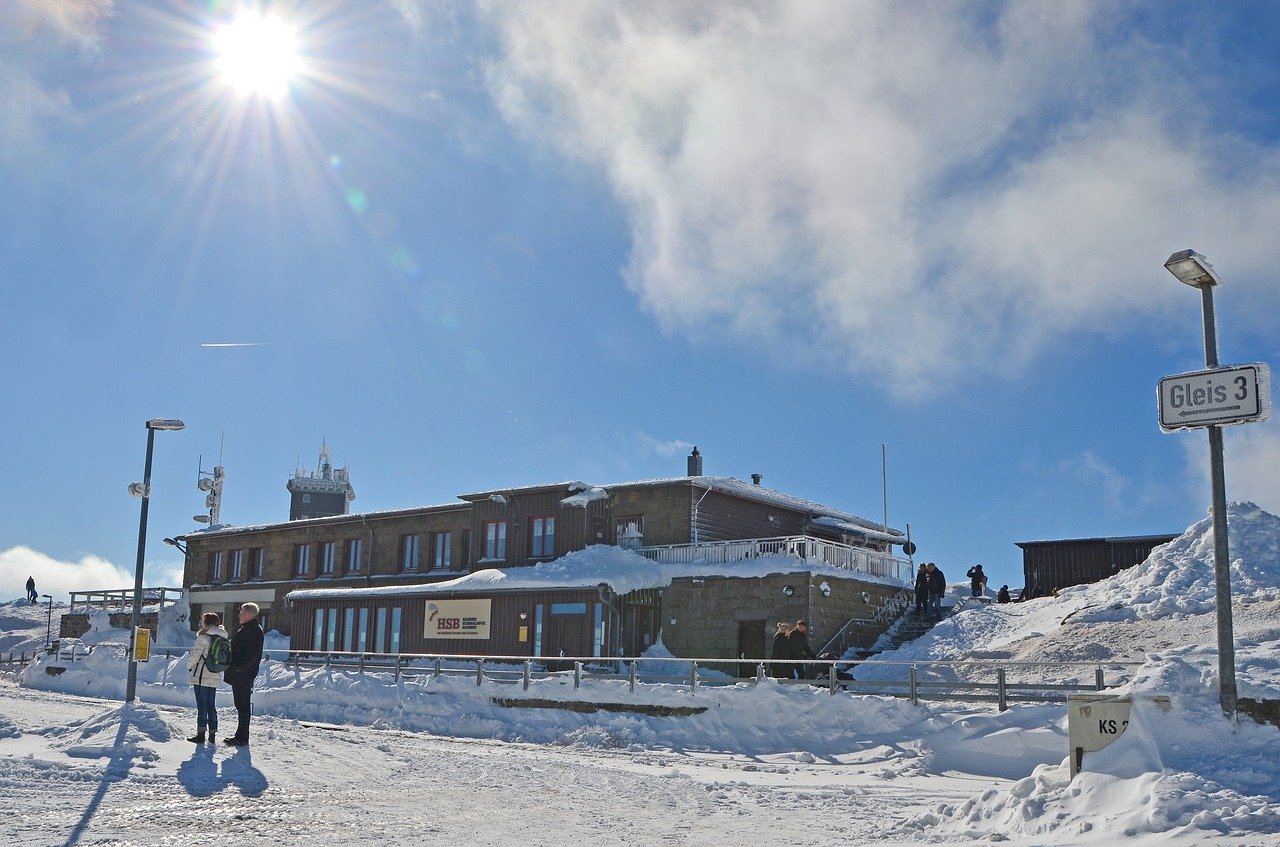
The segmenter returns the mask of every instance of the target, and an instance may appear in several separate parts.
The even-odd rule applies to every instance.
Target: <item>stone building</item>
[[[204,611],[217,611],[232,621],[237,604],[252,600],[264,610],[268,626],[291,636],[294,649],[317,650],[349,645],[358,652],[442,651],[494,655],[614,655],[639,653],[662,633],[667,646],[679,655],[734,657],[755,651],[778,618],[809,618],[819,639],[840,632],[867,645],[886,624],[877,614],[911,578],[909,563],[892,550],[907,541],[901,533],[835,508],[733,478],[703,475],[696,449],[687,476],[599,485],[565,482],[464,494],[454,503],[380,512],[315,517],[254,526],[216,527],[188,534],[185,579],[194,620]],[[595,545],[622,546],[663,567],[661,580],[613,592],[607,572],[598,584],[559,578],[552,563]],[[485,636],[461,639],[427,628],[430,604],[440,609],[442,600],[501,617],[485,627]]]

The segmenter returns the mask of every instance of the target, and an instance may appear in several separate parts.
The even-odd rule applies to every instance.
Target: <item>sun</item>
[[[214,33],[213,42],[219,73],[223,81],[243,95],[259,95],[272,100],[282,99],[288,92],[290,85],[302,72],[302,62],[298,54],[297,31],[280,18],[253,12],[244,12]]]

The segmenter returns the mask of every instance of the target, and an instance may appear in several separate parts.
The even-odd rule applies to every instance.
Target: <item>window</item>
[[[320,576],[332,576],[335,570],[336,546],[335,542],[325,542],[320,545]]]
[[[243,550],[234,550],[231,555],[231,571],[230,578],[233,580],[241,580],[243,577]]]
[[[337,649],[337,635],[338,609],[334,608],[329,608],[328,613],[327,649],[330,653]]]
[[[542,655],[542,645],[544,618],[544,604],[538,603],[535,607],[534,642],[534,656],[539,657]]]
[[[390,652],[398,655],[400,647],[400,634],[402,610],[398,607],[392,608],[391,623],[390,648]]]
[[[250,578],[255,579],[262,579],[264,575],[264,550],[261,548],[256,548],[250,551]]]
[[[380,653],[385,650],[386,642],[387,608],[378,608],[376,614],[375,645],[375,651]]]
[[[447,531],[432,533],[432,567],[439,569],[450,569],[451,563],[452,533]]]
[[[310,546],[306,544],[295,545],[294,566],[295,576],[305,576],[309,574],[310,570]]]
[[[587,604],[585,603],[555,603],[551,605],[551,615],[585,615],[587,611]]]
[[[354,646],[354,609],[349,607],[344,610],[343,635],[343,652],[353,652]]]
[[[534,558],[548,558],[554,556],[555,547],[554,543],[555,517],[543,516],[530,518],[530,556]]]
[[[362,539],[351,539],[346,542],[346,568],[347,572],[357,572],[361,569],[362,551]]]
[[[401,536],[401,566],[402,570],[414,570],[418,569],[419,563],[419,554],[420,536],[416,534]]]
[[[502,520],[484,521],[485,541],[485,551],[484,558],[492,560],[505,560],[506,554],[507,520]]]
[[[594,650],[593,656],[598,657],[602,655],[602,651],[605,643],[606,625],[604,617],[604,603],[594,603],[595,612],[594,619],[594,642],[593,646]]]
[[[307,504],[311,504],[311,495],[308,493],[302,493],[302,503]]]
[[[358,643],[358,652],[363,653],[368,652],[368,634],[369,612],[369,608],[361,608],[359,614]]]
[[[219,551],[210,554],[210,582],[218,582],[222,580],[223,552]]]
[[[321,608],[317,608],[315,612],[313,644],[313,648],[318,650],[322,647],[324,634],[324,627],[325,611]]]

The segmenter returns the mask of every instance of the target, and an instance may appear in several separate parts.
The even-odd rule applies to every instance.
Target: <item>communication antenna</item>
[[[200,523],[204,523],[214,526],[220,524],[220,515],[221,501],[225,471],[221,463],[225,438],[225,432],[220,438],[219,463],[210,471],[204,471],[201,456],[198,472],[197,489],[206,492],[205,505],[208,510],[208,515],[196,515],[193,519]]]

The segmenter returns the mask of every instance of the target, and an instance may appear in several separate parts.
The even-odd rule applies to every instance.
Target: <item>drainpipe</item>
[[[698,529],[698,519],[700,503],[712,490],[709,486],[702,496],[693,504],[691,512],[691,536],[693,545],[697,546],[699,544]],[[691,482],[691,501],[692,497],[693,484]]]

